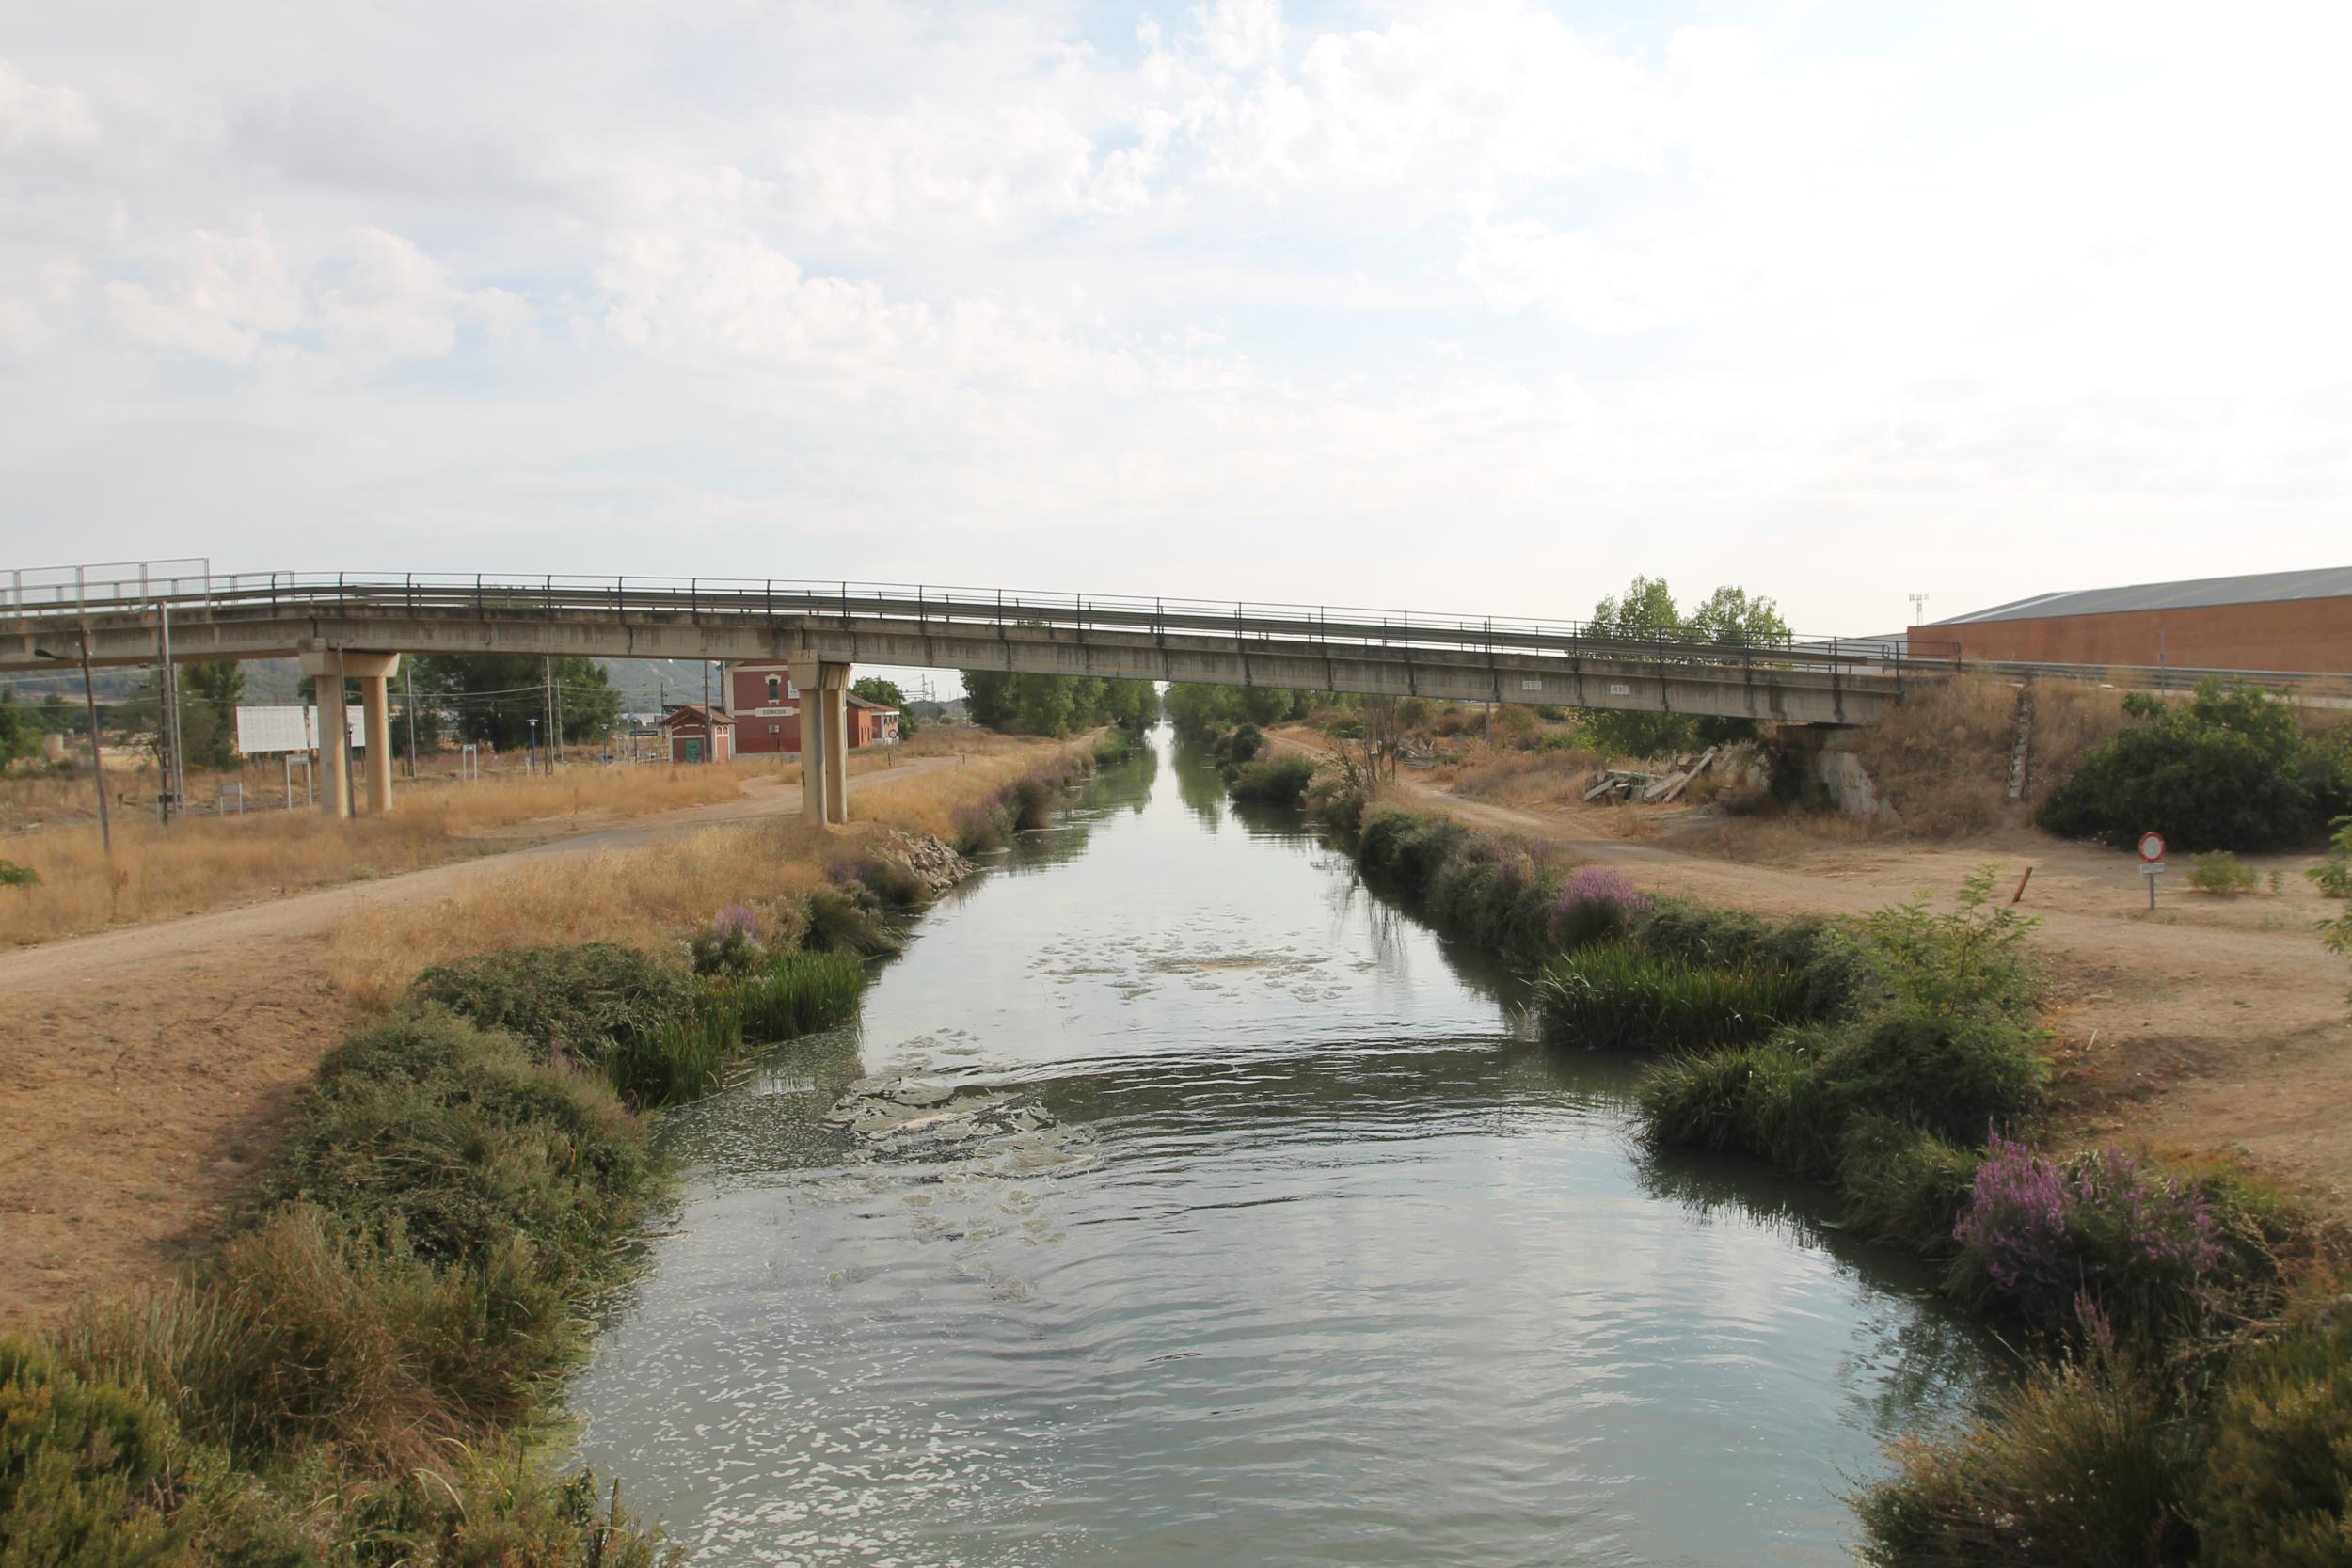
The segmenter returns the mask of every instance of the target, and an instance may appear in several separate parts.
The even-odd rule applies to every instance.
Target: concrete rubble
[[[909,833],[896,829],[886,829],[872,847],[874,853],[900,864],[921,879],[933,896],[941,895],[976,872],[977,866],[943,841],[931,836]]]

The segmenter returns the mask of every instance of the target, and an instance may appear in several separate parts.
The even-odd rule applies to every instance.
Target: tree
[[[12,691],[0,688],[0,768],[40,752],[41,730],[27,710],[18,705]]]
[[[867,701],[899,710],[898,733],[901,738],[911,737],[918,732],[920,721],[909,709],[902,690],[896,683],[878,676],[865,676],[855,681],[850,689],[852,694]]]
[[[246,695],[246,675],[241,662],[233,660],[201,662],[182,667],[179,672],[181,721],[185,766],[224,770],[235,766],[235,710]]]
[[[1683,621],[1684,641],[1759,647],[1786,647],[1794,637],[1779,612],[1775,600],[1760,595],[1751,595],[1743,589],[1732,585],[1720,587]]]
[[[1605,597],[1597,603],[1592,619],[1592,635],[1643,643],[1679,641],[1685,628],[1665,578],[1637,576],[1621,597]],[[1597,750],[1641,758],[1688,749],[1697,738],[1698,725],[1691,716],[1660,711],[1597,709],[1587,711],[1584,727]]]
[[[532,719],[541,720],[539,740],[545,742],[546,680],[549,670],[541,657],[525,655],[417,657],[413,673],[420,711],[437,709],[451,714],[455,731],[464,739],[513,752],[532,743]],[[587,657],[563,657],[552,660],[551,675],[558,691],[563,739],[574,743],[603,740],[618,723],[622,698],[602,667]]]
[[[1148,728],[1157,710],[1157,693],[1151,681],[1017,673],[998,671],[961,671],[966,694],[966,709],[973,721],[985,727],[1044,736],[1063,736],[1102,723],[1117,723],[1136,733]]]

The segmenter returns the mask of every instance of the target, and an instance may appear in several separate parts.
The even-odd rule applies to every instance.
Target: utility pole
[[[554,749],[561,743],[555,723],[554,692],[551,665],[551,656],[543,656],[543,709],[550,738],[549,768],[552,772]]]
[[[106,856],[111,859],[111,827],[103,768],[101,728],[89,657],[87,632],[86,625],[80,628],[80,665],[85,689],[86,708],[92,755],[92,767],[103,847]],[[63,656],[43,649],[35,649],[37,657],[62,661]]]
[[[715,751],[715,722],[710,706],[710,663],[707,657],[701,660],[703,694],[702,715],[705,736],[703,761],[707,764],[712,761]]]
[[[165,770],[164,784],[170,797],[166,820],[169,810],[184,810],[186,799],[184,756],[184,730],[181,712],[176,666],[172,656],[168,604],[159,601],[159,622],[167,729],[168,765]]]
[[[417,778],[418,763],[418,747],[415,716],[415,702],[413,679],[413,659],[404,660],[405,704],[407,737],[408,756],[407,777],[413,782]]]
[[[347,818],[356,819],[358,816],[357,804],[356,760],[351,743],[343,649],[339,645],[336,650],[336,683],[335,723],[338,745],[342,758]]]

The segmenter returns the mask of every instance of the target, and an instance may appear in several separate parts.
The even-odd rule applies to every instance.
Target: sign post
[[[2137,844],[2137,851],[2142,863],[2141,871],[2148,880],[2149,907],[2152,911],[2156,908],[2156,879],[2165,870],[2164,858],[2167,845],[2160,833],[2151,832],[2142,835]]]

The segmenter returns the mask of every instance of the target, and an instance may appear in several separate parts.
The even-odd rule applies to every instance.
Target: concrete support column
[[[350,814],[351,789],[346,780],[344,736],[347,725],[342,682],[356,678],[360,684],[363,708],[364,797],[370,814],[390,810],[392,765],[389,716],[389,679],[397,669],[400,655],[312,646],[302,648],[300,657],[304,672],[313,676],[319,687],[319,802],[324,815],[341,819]]]
[[[329,818],[342,819],[350,816],[350,794],[345,773],[344,728],[347,722],[342,698],[330,675],[318,681],[316,793],[321,813]]]
[[[360,682],[364,719],[364,773],[366,808],[370,814],[384,814],[392,808],[392,763],[389,718],[388,676],[380,675],[362,676]]]
[[[832,824],[846,823],[847,696],[850,669],[850,664],[824,662],[804,654],[790,659],[793,684],[798,689],[804,817],[809,821]]]

